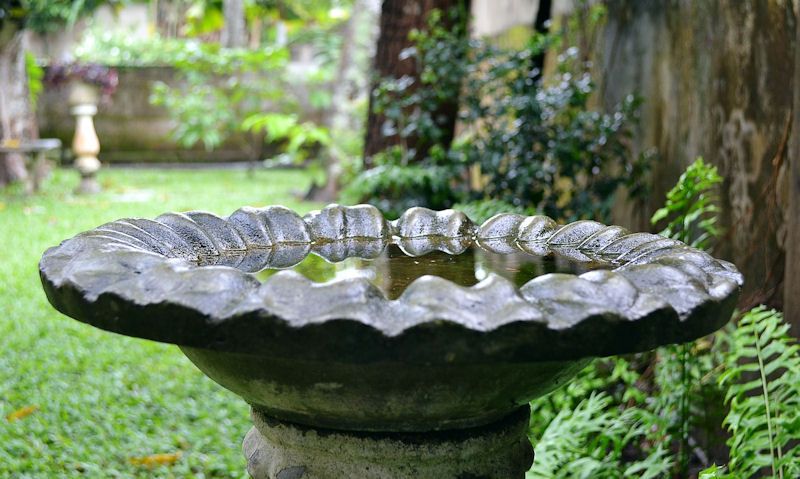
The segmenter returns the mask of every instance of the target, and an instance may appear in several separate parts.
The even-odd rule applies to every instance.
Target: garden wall
[[[174,124],[164,108],[151,105],[149,99],[152,84],[158,80],[173,86],[177,85],[176,72],[172,67],[151,66],[117,67],[119,75],[119,87],[109,102],[100,105],[98,114],[94,120],[101,146],[100,160],[104,162],[115,163],[174,162],[212,162],[249,160],[250,147],[244,134],[234,138],[215,151],[207,151],[200,146],[189,150],[183,148],[171,138],[170,133]],[[74,132],[75,120],[69,114],[69,108],[65,101],[66,90],[46,88],[39,101],[37,114],[41,136],[61,138],[65,145],[70,145]]]
[[[660,156],[652,171],[653,189],[646,205],[627,204],[617,210],[617,220],[634,228],[647,228],[647,215],[663,203],[665,193],[675,183],[683,169],[699,155],[717,166],[725,179],[722,189],[722,227],[726,230],[719,254],[734,260],[746,276],[742,306],[762,302],[786,307],[787,316],[800,334],[800,304],[794,298],[800,295],[800,229],[799,207],[790,215],[790,197],[800,201],[800,179],[797,164],[800,159],[800,140],[793,149],[792,135],[800,136],[800,125],[793,123],[794,84],[797,17],[791,1],[759,0],[692,2],[667,2],[656,0],[610,0],[608,7],[608,17],[594,56],[600,103],[609,108],[633,91],[644,99],[641,121],[634,143],[637,151],[656,146]],[[794,286],[786,286],[783,278],[796,277]],[[791,250],[791,261],[787,264],[787,250]],[[795,178],[790,180],[793,161]]]

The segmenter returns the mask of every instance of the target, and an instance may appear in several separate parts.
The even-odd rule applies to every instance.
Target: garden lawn
[[[76,196],[70,193],[79,180],[75,172],[60,169],[39,194],[27,197],[18,192],[0,192],[0,422],[0,478],[113,478],[118,477],[247,478],[240,443],[249,427],[248,405],[204,376],[173,346],[104,332],[61,315],[49,306],[41,287],[37,266],[42,251],[77,233],[121,217],[154,217],[163,212],[201,209],[225,216],[243,205],[260,206],[279,203],[303,212],[319,205],[298,202],[293,193],[306,190],[310,177],[302,171],[258,170],[251,176],[243,170],[105,170],[98,176],[105,192],[95,196]]]

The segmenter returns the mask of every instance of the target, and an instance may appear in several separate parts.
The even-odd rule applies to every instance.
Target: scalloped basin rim
[[[163,215],[156,220],[118,220],[72,238],[44,253],[39,269],[49,300],[58,310],[74,318],[111,331],[192,347],[247,353],[263,352],[268,346],[273,354],[292,354],[276,344],[275,335],[294,348],[310,337],[322,348],[326,335],[357,331],[357,337],[384,345],[389,355],[421,350],[410,346],[408,338],[420,339],[420,331],[425,331],[427,347],[437,344],[460,359],[497,354],[510,354],[521,359],[568,359],[639,351],[708,334],[728,321],[743,279],[734,266],[674,240],[583,220],[560,227],[548,217],[499,214],[478,227],[460,212],[412,208],[393,222],[386,221],[376,208],[366,205],[351,207],[332,205],[302,217],[283,207],[243,208],[226,218],[198,212]],[[364,280],[345,279],[316,284],[293,272],[280,272],[263,283],[233,266],[193,266],[192,261],[199,256],[239,252],[243,262],[255,252],[270,255],[270,260],[285,265],[310,252],[333,257],[360,253],[354,240],[405,241],[412,254],[458,249],[460,238],[477,239],[481,246],[498,252],[519,251],[541,255],[557,251],[578,260],[604,261],[616,265],[614,270],[590,271],[579,276],[560,274],[541,275],[519,288],[499,276],[492,276],[471,287],[462,287],[438,277],[424,276],[413,282],[397,300],[388,300],[379,289]],[[323,346],[329,354],[342,348]]]

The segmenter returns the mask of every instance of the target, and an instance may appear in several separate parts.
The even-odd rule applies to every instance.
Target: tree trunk
[[[24,30],[18,30],[7,22],[0,33],[0,128],[3,142],[20,141],[30,137],[33,122],[30,108],[27,75],[25,61],[26,34]],[[15,181],[27,180],[28,176],[23,155],[18,154],[5,154],[0,162],[0,187]]]
[[[786,251],[784,281],[784,290],[783,303],[785,318],[791,325],[791,332],[795,337],[800,338],[800,278],[800,89],[800,42],[800,28],[797,28],[794,52],[794,70],[793,127],[791,148],[788,156],[789,164],[789,205],[789,210],[787,226]]]
[[[419,73],[412,59],[399,59],[401,51],[413,45],[408,38],[413,29],[424,30],[427,26],[427,19],[430,12],[436,8],[444,12],[449,9],[462,8],[469,10],[469,0],[422,0],[411,2],[400,0],[383,0],[380,17],[380,32],[373,64],[373,82],[369,92],[374,90],[383,78],[399,78],[403,76],[412,77],[417,85]],[[370,95],[364,152],[364,166],[369,169],[372,165],[372,156],[390,147],[402,143],[399,136],[383,136],[382,129],[384,117],[373,112],[373,97]],[[449,144],[454,133],[459,91],[454,91],[452,101],[444,102],[437,115],[447,119],[444,130],[449,131],[443,142]],[[442,20],[447,21],[448,16],[444,15]]]
[[[222,46],[230,48],[243,47],[247,46],[247,34],[245,18],[244,4],[244,0],[223,0],[223,10],[224,24],[221,36],[221,42]]]

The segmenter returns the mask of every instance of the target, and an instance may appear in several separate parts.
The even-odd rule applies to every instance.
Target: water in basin
[[[580,274],[593,269],[606,268],[607,264],[595,262],[581,262],[557,255],[540,256],[521,252],[506,254],[494,253],[473,244],[459,254],[451,254],[436,250],[420,256],[409,256],[396,244],[387,244],[377,257],[370,259],[351,257],[338,261],[329,261],[315,254],[308,254],[302,261],[288,268],[276,268],[268,266],[254,274],[262,281],[282,270],[293,270],[316,282],[321,282],[352,277],[364,277],[384,292],[389,299],[396,299],[416,279],[425,275],[439,276],[462,286],[471,286],[486,278],[492,272],[507,279],[519,287],[536,277],[551,273],[561,273]]]

